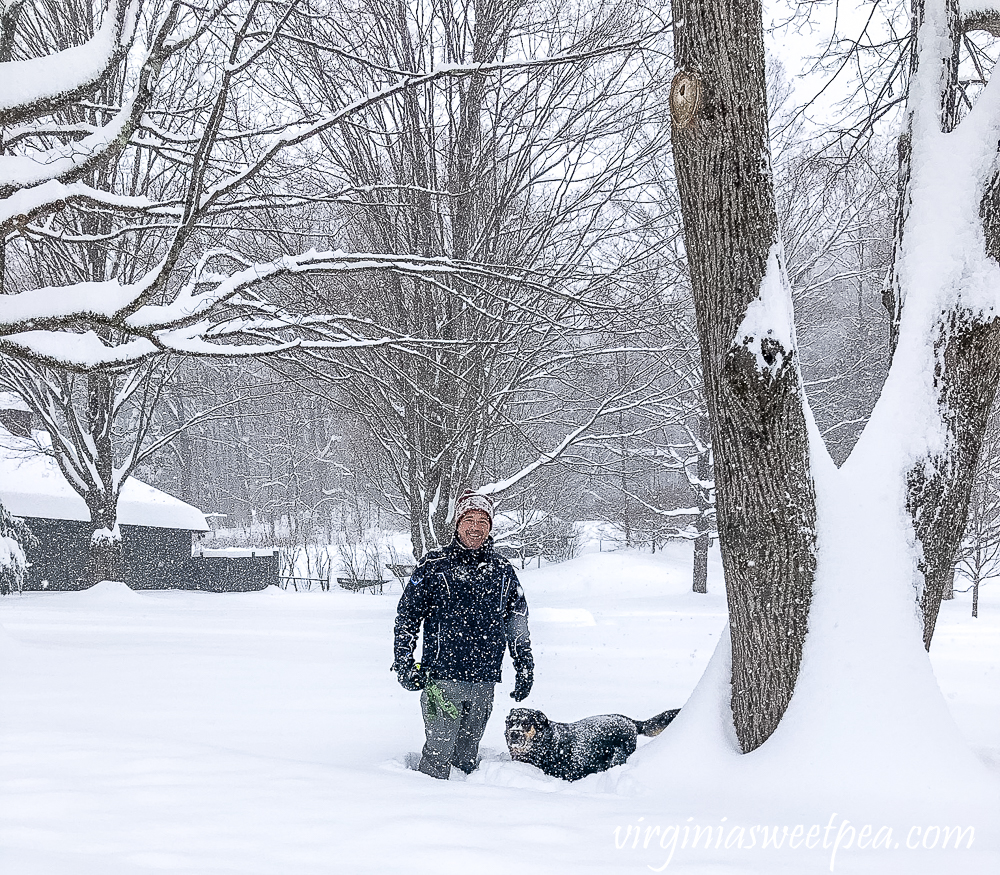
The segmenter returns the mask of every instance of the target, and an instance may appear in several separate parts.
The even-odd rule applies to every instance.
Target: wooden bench
[[[398,564],[386,564],[386,567],[392,575],[402,581],[407,581],[410,577],[415,569],[416,565]]]
[[[376,587],[378,593],[382,594],[384,581],[380,579],[358,579],[337,577],[338,586],[346,590],[354,592],[361,592],[367,589],[371,590],[372,594],[376,594]]]

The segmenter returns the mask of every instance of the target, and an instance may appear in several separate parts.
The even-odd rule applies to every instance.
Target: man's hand
[[[400,685],[405,689],[409,691],[420,691],[424,689],[426,681],[426,673],[412,663],[408,666],[404,666],[397,671],[397,675]]]
[[[522,702],[529,694],[533,684],[533,670],[530,668],[524,668],[517,671],[514,690],[509,695],[517,702]]]

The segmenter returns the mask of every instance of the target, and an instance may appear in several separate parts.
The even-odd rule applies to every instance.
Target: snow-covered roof
[[[12,436],[0,427],[0,501],[14,516],[89,522],[90,515],[85,503],[69,484],[53,458],[41,452],[32,440]],[[129,478],[122,488],[118,509],[118,524],[200,531],[209,530],[203,513],[197,508],[135,478]]]

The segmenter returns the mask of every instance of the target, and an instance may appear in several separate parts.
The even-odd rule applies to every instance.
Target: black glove
[[[528,667],[517,670],[514,690],[509,695],[517,702],[523,701],[530,693],[533,683],[533,669]]]
[[[426,672],[422,670],[412,663],[397,669],[397,675],[399,682],[403,688],[409,691],[419,691],[424,689],[426,682]]]

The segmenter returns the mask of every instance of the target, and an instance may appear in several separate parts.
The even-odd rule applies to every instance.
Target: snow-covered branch
[[[58,109],[91,92],[115,70],[127,51],[134,37],[140,6],[139,0],[107,0],[101,25],[90,39],[81,45],[67,48],[41,57],[0,62],[0,126],[12,125]]]
[[[407,337],[362,318],[338,313],[299,315],[267,303],[259,288],[285,276],[347,275],[370,270],[424,278],[445,274],[494,274],[485,268],[455,263],[448,259],[312,250],[293,256],[284,256],[272,261],[247,264],[232,273],[208,269],[211,260],[223,257],[238,259],[237,253],[214,251],[205,254],[197,270],[168,305],[142,304],[148,290],[162,276],[162,262],[133,284],[124,284],[117,279],[77,284],[72,287],[48,287],[0,297],[0,352],[79,370],[101,367],[119,367],[164,352],[206,355],[254,356],[283,351],[301,344],[314,348],[360,348],[387,343],[421,344],[421,337]],[[130,340],[105,341],[109,329],[124,332]],[[235,343],[236,336],[260,339],[258,343]],[[287,335],[300,330],[306,333],[290,340]],[[220,312],[222,305],[232,305],[229,313]],[[84,324],[92,329],[80,332]]]
[[[416,257],[387,248],[382,254],[304,251],[272,244],[231,271],[207,270],[197,253],[213,237],[226,236],[232,221],[337,203],[357,205],[418,197],[462,199],[464,191],[430,183],[394,185],[345,181],[333,192],[318,192],[279,181],[315,144],[368,113],[454,80],[482,82],[502,74],[537,75],[631,53],[657,36],[646,28],[622,34],[621,39],[583,39],[533,57],[443,58],[428,66],[359,65],[380,77],[327,106],[298,106],[274,96],[267,108],[251,109],[260,92],[279,93],[274,59],[286,50],[307,10],[295,1],[272,4],[218,0],[195,8],[174,0],[161,8],[145,7],[136,0],[109,0],[94,36],[75,46],[54,46],[38,59],[38,47],[11,43],[24,57],[0,66],[0,120],[9,127],[0,143],[0,232],[5,250],[0,265],[0,351],[74,369],[121,366],[163,352],[258,355],[300,344],[333,349],[386,343],[397,337],[419,342],[420,331],[392,331],[332,313],[322,328],[323,312],[304,319],[288,288],[322,276],[390,274],[438,286],[456,305],[489,318],[495,310],[517,307],[533,322],[553,318],[544,308],[503,291],[511,282],[543,296],[564,296],[566,310],[581,306],[581,295],[564,291],[581,264],[540,273],[467,257]],[[46,252],[85,247],[104,241],[115,251],[110,274],[30,284],[31,271],[14,269],[17,264],[44,263]],[[590,185],[603,186],[602,175],[626,173],[624,158],[596,172]],[[41,20],[53,10],[43,5],[29,12]],[[341,62],[360,64],[348,51]],[[593,135],[580,130],[585,144]]]

